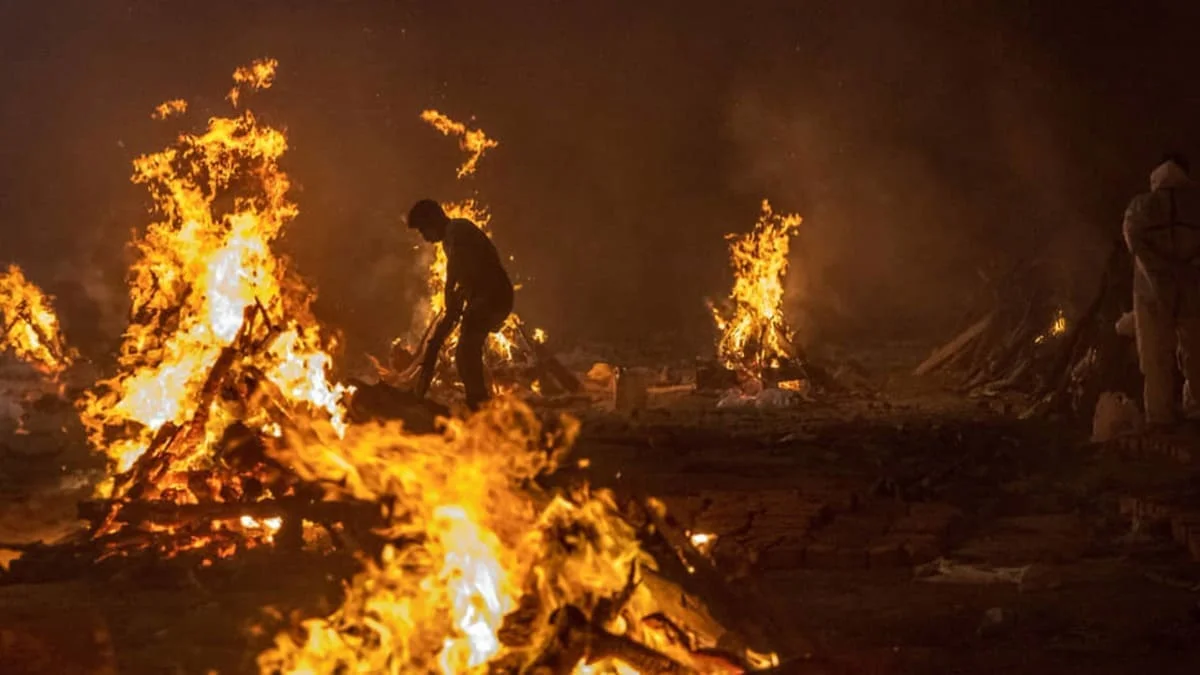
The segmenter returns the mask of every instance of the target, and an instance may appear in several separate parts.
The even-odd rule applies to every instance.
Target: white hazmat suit
[[[1175,161],[1165,161],[1153,171],[1150,178],[1151,190],[1134,198],[1126,210],[1123,228],[1126,243],[1134,258],[1134,313],[1139,361],[1144,378],[1144,403],[1146,422],[1151,425],[1167,425],[1177,421],[1173,387],[1177,349],[1186,379],[1191,387],[1200,382],[1200,188]],[[1198,392],[1193,390],[1188,398],[1196,402]]]

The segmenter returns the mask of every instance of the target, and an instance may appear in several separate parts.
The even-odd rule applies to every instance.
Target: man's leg
[[[1184,412],[1187,417],[1194,420],[1200,419],[1200,290],[1184,298],[1177,322],[1179,364],[1185,378]]]
[[[1140,367],[1144,378],[1144,408],[1147,425],[1169,425],[1175,421],[1175,408],[1173,386],[1177,337],[1173,317],[1158,303],[1135,294],[1134,301],[1137,346]]]
[[[462,320],[456,354],[457,369],[465,390],[467,406],[472,410],[476,410],[490,398],[484,376],[483,351],[488,332],[488,327],[485,314],[480,307],[467,307]]]

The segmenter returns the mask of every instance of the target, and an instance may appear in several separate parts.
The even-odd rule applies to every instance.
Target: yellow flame
[[[186,100],[182,99],[167,100],[155,107],[154,111],[151,115],[152,119],[163,120],[171,116],[184,113],[187,109],[188,105]]]
[[[752,232],[744,235],[729,235],[732,270],[735,278],[727,309],[711,305],[712,315],[721,334],[717,346],[719,356],[726,366],[745,368],[757,373],[794,353],[792,333],[783,315],[784,282],[787,271],[790,242],[803,219],[797,214],[780,215],[773,212],[768,201],[763,199],[761,214]]]
[[[187,452],[174,457],[182,470],[203,462],[226,426],[236,418],[222,397],[201,394],[226,351],[235,350],[230,368],[275,386],[282,403],[319,409],[342,429],[342,397],[348,390],[327,380],[330,360],[309,307],[314,295],[270,247],[298,211],[287,195],[291,183],[278,162],[288,147],[284,132],[263,124],[248,110],[235,117],[213,117],[201,134],[182,133],[171,147],[135,159],[133,182],[147,186],[159,218],[133,241],[137,257],[130,271],[131,322],[125,333],[116,377],[98,384],[81,404],[81,415],[93,444],[108,454],[118,472],[125,472],[145,453],[156,433],[166,424],[202,423],[203,437]],[[276,61],[264,60],[235,72],[235,93],[242,84],[258,88],[269,86]],[[247,421],[269,431],[272,420],[262,411]]]
[[[460,148],[470,154],[456,174],[461,178],[473,173],[480,157],[485,150],[497,146],[498,142],[488,138],[481,129],[467,131],[466,126],[435,110],[426,110],[421,113],[421,119],[431,124],[445,135],[461,135]],[[433,321],[444,311],[444,292],[447,268],[447,260],[443,246],[439,243],[434,248],[434,256],[429,266],[427,280],[429,299],[419,314],[415,330],[419,330]],[[489,335],[486,347],[489,358],[496,363],[508,363],[513,361],[516,355],[517,346],[522,343],[522,323],[517,313],[510,313],[499,332]],[[443,209],[451,219],[463,219],[471,221],[490,237],[490,212],[486,206],[473,198],[442,203]],[[452,362],[457,338],[456,330],[447,340],[442,351],[442,358]],[[541,330],[540,335],[545,336],[545,332]]]
[[[7,271],[0,273],[0,318],[3,322],[4,331],[2,348],[46,374],[55,377],[69,367],[77,356],[74,350],[67,346],[61,333],[58,318],[51,306],[52,299],[26,278],[22,270],[15,265],[10,265]]]
[[[1035,344],[1040,344],[1050,337],[1056,337],[1062,335],[1067,331],[1068,325],[1065,315],[1062,309],[1057,309],[1052,323],[1047,332],[1037,336],[1034,340]]]
[[[465,124],[455,121],[437,110],[426,110],[421,113],[421,119],[432,125],[444,135],[449,136],[453,135],[459,137],[459,147],[469,155],[457,171],[457,177],[462,178],[473,174],[480,159],[485,151],[498,146],[498,142],[487,137],[485,133],[480,129],[469,130]]]
[[[243,89],[258,90],[265,89],[272,86],[278,63],[276,59],[269,58],[254,60],[250,65],[238,67],[232,75],[235,83],[227,95],[228,99],[234,107],[238,107]]]

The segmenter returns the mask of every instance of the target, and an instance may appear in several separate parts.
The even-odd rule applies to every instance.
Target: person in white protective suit
[[[1126,210],[1123,228],[1126,243],[1134,259],[1134,316],[1138,355],[1144,379],[1144,408],[1147,428],[1169,427],[1177,421],[1177,405],[1173,392],[1177,350],[1189,390],[1200,382],[1200,187],[1190,179],[1188,161],[1181,155],[1171,154],[1150,173],[1151,190],[1134,198]],[[1196,402],[1198,392],[1192,389],[1186,398]]]

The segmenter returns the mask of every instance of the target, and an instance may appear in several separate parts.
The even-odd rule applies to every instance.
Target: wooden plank
[[[935,370],[942,365],[961,350],[973,343],[991,324],[997,313],[993,311],[969,327],[952,340],[937,350],[914,370],[914,375],[920,376],[925,375]]]

